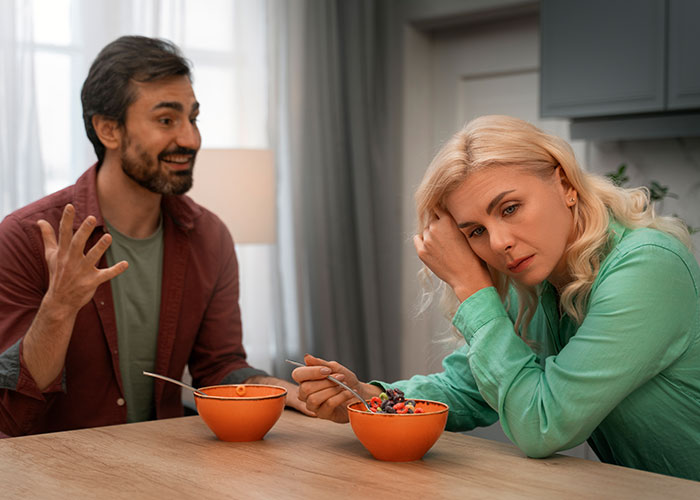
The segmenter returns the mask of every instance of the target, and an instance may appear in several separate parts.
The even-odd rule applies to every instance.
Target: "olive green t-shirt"
[[[105,254],[109,267],[125,259],[129,265],[127,270],[111,280],[111,284],[118,336],[119,363],[127,412],[127,422],[137,422],[154,418],[153,379],[143,375],[142,371],[154,371],[156,357],[160,307],[163,249],[163,228],[161,219],[158,228],[151,236],[143,239],[135,239],[122,234],[105,220],[106,225],[112,237],[112,243]]]

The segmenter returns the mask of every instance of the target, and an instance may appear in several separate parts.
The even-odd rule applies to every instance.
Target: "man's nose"
[[[201,143],[201,136],[196,123],[194,123],[187,121],[180,129],[177,139],[178,146],[195,150],[199,150]]]

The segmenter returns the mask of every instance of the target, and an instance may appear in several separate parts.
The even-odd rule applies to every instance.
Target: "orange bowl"
[[[282,387],[270,385],[248,384],[220,385],[200,388],[208,397],[194,393],[195,402],[199,415],[206,424],[220,440],[233,442],[254,441],[262,439],[278,420],[284,408],[287,391]]]
[[[436,442],[444,430],[448,414],[448,405],[440,402],[425,400],[414,400],[417,408],[422,408],[425,413],[401,414],[375,413],[367,412],[363,404],[359,402],[349,404],[347,408],[350,423],[355,434],[365,448],[378,460],[399,462],[419,460]]]

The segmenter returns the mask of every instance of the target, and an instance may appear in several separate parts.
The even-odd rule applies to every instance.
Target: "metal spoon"
[[[157,378],[179,385],[196,393],[203,396],[208,397],[208,395],[202,391],[184,383],[178,380],[165,376],[145,371],[143,371],[143,374],[152,377]]]
[[[362,397],[354,390],[339,380],[327,374],[326,378],[332,381],[350,392],[358,399],[363,403],[369,413],[372,410],[363,397]],[[306,367],[307,365],[294,361],[287,359],[285,361],[293,365],[301,367]]]

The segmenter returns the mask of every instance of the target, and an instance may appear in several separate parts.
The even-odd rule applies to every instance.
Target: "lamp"
[[[193,186],[188,193],[196,202],[210,210],[220,217],[229,230],[236,244],[251,243],[274,243],[276,239],[275,221],[276,215],[276,196],[273,153],[269,150],[259,149],[202,149],[197,154],[193,177]]]
[[[202,149],[197,154],[193,176],[193,186],[187,194],[197,202],[219,216],[230,232],[236,244],[273,244],[276,239],[276,192],[273,155],[271,151],[260,149]],[[183,390],[183,403],[191,410],[195,409],[194,399],[191,392]],[[182,380],[190,384],[192,379],[187,367]],[[246,253],[238,249],[239,264]],[[246,287],[241,286],[242,296]],[[244,276],[241,272],[241,282]]]

